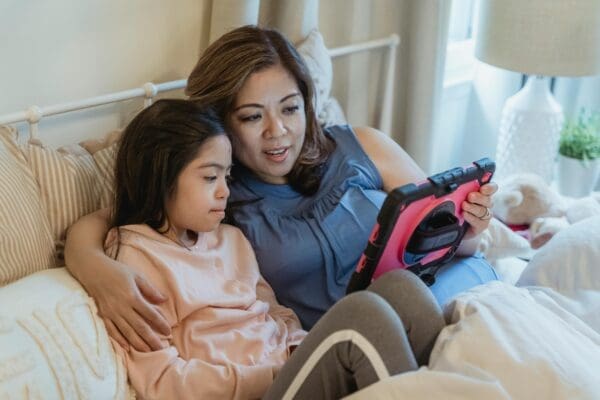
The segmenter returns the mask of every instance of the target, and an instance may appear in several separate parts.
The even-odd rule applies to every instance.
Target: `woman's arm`
[[[280,369],[281,365],[257,360],[255,365],[245,365],[224,359],[217,355],[218,362],[211,355],[225,350],[209,340],[197,349],[193,340],[184,335],[183,343],[188,345],[184,356],[170,336],[161,336],[162,349],[149,352],[141,352],[131,348],[125,355],[128,376],[135,390],[145,399],[259,399],[271,384],[276,371]],[[167,323],[173,328],[177,326],[184,331],[195,332],[194,326],[184,326],[188,324],[203,325],[202,319],[195,321],[194,317],[186,317],[182,320],[177,319],[183,312],[176,307],[181,302],[178,298],[184,289],[171,280],[165,273],[156,267],[154,258],[148,255],[143,244],[138,247],[126,241],[119,243],[119,238],[114,230],[109,233],[107,244],[107,254],[114,254],[118,248],[118,259],[128,265],[137,272],[146,274],[148,281],[168,295],[173,300],[158,306]],[[198,358],[197,354],[206,354]]]
[[[392,139],[376,129],[366,127],[354,128],[357,137],[365,152],[373,162],[382,177],[384,191],[389,192],[399,186],[409,183],[424,180],[427,176],[411,157]],[[492,208],[492,196],[497,190],[497,184],[489,183],[480,187],[479,191],[469,193],[467,200],[462,203],[463,216],[470,226],[465,238],[457,250],[458,254],[469,255],[475,252],[479,240],[478,235],[489,226],[489,219],[479,218],[486,215],[486,209]]]
[[[167,322],[157,310],[155,305],[165,301],[165,297],[159,292],[141,275],[130,270],[127,266],[112,259],[105,255],[103,248],[104,239],[109,227],[109,209],[104,209],[83,217],[68,230],[65,251],[65,261],[69,270],[95,300],[98,307],[99,315],[103,318],[109,335],[125,348],[130,344],[139,351],[157,350],[164,347],[154,329],[165,335],[170,335],[170,328]]]
[[[376,129],[368,127],[353,128],[357,138],[364,150],[376,167],[383,181],[383,190],[388,193],[398,187],[413,182],[425,180],[427,175],[407,153],[392,139]]]

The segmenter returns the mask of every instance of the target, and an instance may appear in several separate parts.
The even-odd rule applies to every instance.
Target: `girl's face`
[[[186,245],[195,242],[195,233],[200,232],[207,232],[215,230],[225,215],[226,204],[229,193],[227,183],[232,161],[230,141],[224,134],[207,139],[200,148],[196,156],[179,174],[174,192],[166,201],[166,212],[170,227],[169,237]]]
[[[306,122],[303,97],[293,76],[280,64],[251,74],[238,94],[229,121],[233,134],[235,156],[244,165],[255,173],[259,178],[268,183],[282,184],[287,182],[286,175],[290,172],[300,153],[305,138]]]

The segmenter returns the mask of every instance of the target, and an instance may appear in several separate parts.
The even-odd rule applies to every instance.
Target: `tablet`
[[[398,268],[409,269],[421,277],[426,284],[430,285],[434,283],[437,269],[452,258],[469,226],[463,217],[461,204],[470,192],[477,191],[480,186],[490,181],[495,170],[495,163],[487,157],[474,162],[470,166],[454,168],[429,177],[423,182],[407,184],[395,189],[388,194],[378,215],[376,223],[347,288],[347,293],[365,289],[372,281],[388,271]]]

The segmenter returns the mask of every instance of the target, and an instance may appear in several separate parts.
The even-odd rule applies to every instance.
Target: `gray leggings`
[[[413,273],[403,270],[395,270],[384,275],[371,284],[367,290],[353,293],[341,299],[318,321],[284,366],[264,398],[269,399],[337,399],[363,388],[388,376],[417,369],[421,365],[427,364],[432,347],[440,331],[445,325],[441,309],[427,286]]]

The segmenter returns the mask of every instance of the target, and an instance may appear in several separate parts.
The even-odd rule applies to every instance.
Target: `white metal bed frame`
[[[27,122],[29,126],[29,135],[32,139],[38,137],[38,124],[41,119],[46,117],[123,101],[137,98],[144,97],[144,107],[151,105],[154,97],[159,93],[185,88],[187,79],[178,80],[155,84],[149,81],[140,87],[136,88],[80,100],[42,107],[33,105],[25,110],[3,115],[0,116],[0,125],[23,122]],[[389,134],[391,130],[393,90],[396,65],[396,49],[400,42],[399,35],[394,34],[382,38],[330,49],[329,55],[334,58],[365,51],[382,48],[386,50],[386,59],[385,74],[386,84],[383,91],[382,107],[379,117],[379,129]]]

